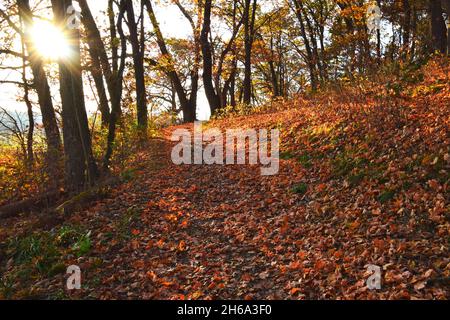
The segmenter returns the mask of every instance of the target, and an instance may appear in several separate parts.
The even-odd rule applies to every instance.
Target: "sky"
[[[179,10],[175,4],[169,4],[170,0],[154,0],[154,9],[163,33],[165,37],[184,38],[191,36],[191,28],[188,22]],[[12,110],[26,111],[26,107],[24,103],[17,102],[16,94],[21,94],[15,85],[0,84],[0,106]],[[108,0],[88,0],[91,10],[99,25],[107,25],[107,16],[101,12],[107,8]],[[2,70],[1,66],[10,65],[20,65],[20,60],[13,63],[11,59],[3,60],[0,54],[0,80],[20,80],[20,74],[16,71],[6,70]],[[210,111],[204,91],[201,88],[198,97],[198,109],[197,111],[199,120],[207,120],[210,116]],[[89,113],[95,112],[97,108],[97,104],[92,93],[91,87],[85,82],[86,105]],[[278,5],[283,0],[265,0],[262,9],[263,12],[269,10]],[[51,88],[52,93],[58,102],[59,99],[58,83],[54,83]],[[30,0],[31,4],[39,2],[49,4],[50,0]],[[147,30],[151,30],[150,19],[146,16],[145,21]],[[389,30],[383,30],[388,34],[382,38],[389,39]],[[52,39],[49,39],[48,45],[52,47]],[[220,26],[213,29],[222,32]],[[1,8],[5,0],[0,0],[0,6]],[[4,30],[0,30],[0,37]],[[222,35],[226,37],[225,30]],[[15,49],[20,51],[20,42],[19,49]],[[215,25],[218,25],[216,20]],[[0,49],[2,44],[0,42]]]
[[[169,37],[185,38],[191,35],[191,27],[179,10],[175,5],[160,5],[159,1],[154,9],[164,36]],[[17,96],[20,92],[15,85],[5,84],[0,84],[0,106],[12,110],[16,110],[19,112],[26,112],[26,105],[22,102],[17,102]],[[106,17],[102,12],[107,6],[107,0],[89,0],[88,3],[94,16],[99,24],[106,24]],[[199,120],[207,120],[210,116],[209,106],[203,90],[199,93],[198,108],[198,114]],[[86,97],[86,105],[88,112],[92,113],[96,111],[97,106],[93,96],[92,91],[89,85],[85,84],[84,89]],[[0,69],[0,80],[20,80],[20,73],[13,71]],[[14,61],[10,59],[4,60],[0,59],[0,66],[13,65],[17,65],[20,61]],[[53,85],[51,89],[53,95],[59,100],[59,94],[57,85]],[[151,28],[149,21],[147,21],[147,28]],[[52,46],[51,38],[47,45]],[[0,0],[0,7],[1,7],[4,0]],[[31,0],[32,5],[34,0]]]

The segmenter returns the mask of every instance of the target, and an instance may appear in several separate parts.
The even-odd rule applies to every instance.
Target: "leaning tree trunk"
[[[91,140],[85,104],[84,97],[80,56],[80,35],[77,27],[69,24],[68,12],[72,5],[72,0],[52,0],[52,6],[56,22],[66,34],[70,48],[71,55],[61,58],[59,62],[61,99],[62,103],[63,133],[64,139],[65,161],[65,175],[66,191],[71,192],[78,192],[84,189],[87,183],[92,185],[95,181],[98,175],[97,167],[92,152]]]
[[[28,52],[28,59],[34,79],[35,89],[37,93],[39,105],[41,112],[43,125],[47,140],[49,162],[53,165],[55,161],[60,158],[62,146],[60,134],[53,105],[50,89],[43,65],[43,61],[36,50],[32,40],[29,35],[29,31],[33,25],[33,15],[30,8],[29,0],[17,0],[20,15],[23,20],[26,30],[24,40],[26,48]]]
[[[105,87],[104,83],[103,74],[101,69],[101,65],[99,59],[94,50],[89,49],[89,53],[91,57],[92,63],[90,69],[96,88],[98,96],[99,109],[101,114],[102,127],[107,127],[109,123],[110,117],[110,109]]]

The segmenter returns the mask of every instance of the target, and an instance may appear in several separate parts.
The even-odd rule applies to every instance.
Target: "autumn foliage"
[[[121,184],[112,188],[106,196],[60,221],[36,215],[20,217],[2,221],[0,227],[0,294],[4,298],[48,297],[60,298],[229,299],[448,299],[449,262],[448,257],[449,219],[450,118],[449,62],[435,59],[419,70],[399,69],[397,76],[380,74],[374,81],[363,80],[356,86],[342,84],[321,93],[273,103],[250,115],[230,114],[208,123],[208,127],[231,128],[277,128],[281,130],[282,158],[279,176],[260,177],[258,166],[174,166],[169,159],[171,144],[166,139],[175,128],[168,128],[161,139],[153,140],[149,146],[137,153]],[[65,272],[60,267],[76,263],[84,270],[85,284],[81,291],[74,293],[61,290]],[[366,285],[368,264],[382,267],[382,290],[370,291]],[[406,72],[408,79],[421,79],[411,83],[401,79]]]

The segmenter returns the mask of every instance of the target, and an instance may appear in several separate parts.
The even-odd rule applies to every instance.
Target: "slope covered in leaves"
[[[386,86],[347,89],[306,100],[302,99],[274,104],[270,110],[243,117],[232,117],[210,122],[207,127],[232,128],[277,128],[281,130],[282,156],[279,175],[271,177],[261,177],[259,166],[174,166],[170,160],[171,143],[159,141],[140,154],[135,169],[127,174],[127,182],[112,190],[107,198],[72,216],[64,228],[84,228],[74,245],[64,245],[67,235],[58,226],[46,233],[63,253],[51,260],[49,264],[79,264],[83,272],[83,290],[72,294],[63,290],[64,275],[53,270],[31,271],[32,276],[18,278],[19,258],[10,241],[2,262],[3,282],[13,276],[17,284],[10,286],[8,294],[18,297],[32,296],[58,298],[235,299],[448,299],[450,270],[448,245],[449,233],[450,102],[449,67],[434,63],[425,68],[423,82],[398,88],[400,84],[393,82]],[[382,289],[378,291],[367,290],[368,264],[382,267]],[[43,254],[35,253],[29,263],[36,268]],[[167,138],[177,128],[169,128],[166,133]],[[24,222],[16,222],[15,228],[24,227]],[[85,237],[89,245],[82,251]],[[8,232],[4,225],[3,240]]]

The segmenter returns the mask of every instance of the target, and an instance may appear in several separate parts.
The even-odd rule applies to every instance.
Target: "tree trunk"
[[[174,61],[172,56],[168,49],[155,14],[150,0],[143,0],[149,16],[157,39],[157,43],[160,49],[162,55],[168,59],[168,69],[166,73],[173,84],[175,90],[179,99],[185,122],[194,122],[196,119],[196,99],[198,79],[195,78],[195,70],[191,78],[193,82],[192,81],[193,90],[191,99],[188,99],[187,95],[177,72],[175,68]],[[196,72],[198,78],[198,69]]]
[[[303,38],[307,55],[307,62],[309,69],[311,85],[312,90],[315,91],[317,90],[317,80],[313,54],[306,31],[302,11],[302,6],[299,0],[293,0],[295,7],[295,12],[298,20],[299,20],[302,37]]]
[[[442,12],[441,0],[430,0],[429,7],[430,14],[431,20],[431,36],[432,44],[431,42],[433,52],[437,51],[445,55],[447,49],[447,45],[446,28],[445,23]]]
[[[24,100],[27,107],[28,122],[27,143],[27,165],[31,168],[33,167],[34,163],[33,141],[34,133],[34,127],[35,125],[33,112],[32,108],[32,104],[29,98],[29,86],[27,81],[26,64],[25,42],[23,37],[21,37],[21,47],[23,56],[22,61],[22,78],[24,85]],[[23,23],[21,18],[21,28]]]
[[[39,104],[41,111],[44,128],[46,134],[48,150],[49,160],[53,166],[55,161],[61,157],[61,153],[62,147],[60,134],[53,105],[50,89],[44,69],[42,60],[35,48],[32,40],[29,36],[29,31],[33,25],[33,17],[28,0],[17,0],[20,14],[26,29],[24,42],[28,53],[28,57],[33,75],[35,87],[38,97]]]
[[[203,22],[203,26],[200,41],[202,49],[203,55],[203,79],[205,91],[210,107],[212,116],[221,106],[220,99],[219,95],[216,93],[213,82],[213,71],[212,50],[211,45],[208,38],[210,32],[211,22],[211,14],[212,0],[205,0],[204,9]]]
[[[409,1],[410,0],[402,0],[403,10],[404,10],[403,25],[403,48],[406,52],[407,55],[409,53],[408,52],[410,44],[411,24],[411,7]]]
[[[123,26],[124,16],[126,8],[126,4],[124,0],[119,4],[119,12],[117,26],[117,30],[119,34],[122,53],[120,57],[120,65],[117,48],[113,50],[117,55],[113,61],[113,69],[111,77],[111,84],[110,82],[111,89],[114,93],[112,96],[110,123],[109,122],[106,152],[103,161],[103,168],[106,172],[109,168],[114,148],[114,143],[116,136],[116,126],[121,114],[121,100],[123,88],[123,76],[125,67],[127,48],[127,43],[125,35],[123,31]],[[112,9],[112,2],[109,2],[111,12],[110,13],[110,33],[116,35],[116,28],[114,18],[114,13]],[[107,59],[105,62],[105,67],[107,64]],[[102,41],[99,37],[97,40]]]
[[[111,53],[112,62],[110,63],[103,41],[95,21],[92,15],[86,0],[78,0],[82,13],[82,21],[88,33],[88,42],[89,46],[95,53],[98,57],[103,73],[105,77],[111,102],[111,110],[108,128],[108,133],[106,150],[103,162],[103,170],[108,171],[114,147],[113,149],[116,133],[116,127],[121,115],[121,106],[123,83],[123,77],[125,65],[127,43],[122,28],[126,6],[126,2],[122,0],[119,6],[119,15],[116,29],[116,25],[113,0],[108,0],[108,10],[109,28],[111,39]],[[120,58],[118,53],[117,34],[118,29],[120,37],[120,44],[122,52]]]
[[[132,1],[126,1],[126,10],[128,22],[128,26],[130,34],[130,40],[132,48],[134,69],[135,73],[136,86],[137,104],[137,111],[138,125],[141,129],[146,130],[148,126],[148,114],[146,100],[146,92],[144,70],[144,53],[142,52],[138,35],[138,30]]]
[[[301,10],[303,11],[303,15],[310,38],[310,42],[312,49],[313,64],[316,66],[319,74],[320,81],[323,81],[325,77],[318,51],[316,38],[312,24],[307,14],[306,9],[305,11],[302,4],[300,4]]]
[[[244,31],[245,37],[244,41],[245,53],[244,72],[243,95],[244,95],[243,99],[244,104],[251,105],[252,89],[252,61],[251,61],[254,36],[254,27],[256,15],[256,4],[257,0],[253,0],[253,5],[251,0],[245,0],[244,17]]]
[[[107,127],[109,123],[110,117],[110,109],[108,99],[107,97],[103,79],[103,75],[100,64],[99,59],[95,52],[91,49],[89,49],[90,56],[92,61],[91,72],[96,88],[99,99],[99,108],[102,118],[102,126]]]
[[[382,55],[382,48],[381,35],[381,31],[379,27],[377,30],[377,55],[378,63],[381,63]],[[377,4],[381,9],[381,0],[377,0]]]
[[[450,57],[450,0],[442,0],[442,6],[445,11],[447,15],[447,55],[449,55]]]
[[[84,100],[80,55],[79,30],[73,27],[68,24],[68,10],[72,5],[72,0],[52,0],[52,7],[56,22],[65,33],[70,47],[71,55],[59,60],[60,80],[60,86],[62,106],[63,129],[65,157],[65,167],[66,191],[73,192],[78,192],[85,188],[87,183],[93,185],[98,175],[97,167],[92,153],[91,140]]]
[[[234,52],[235,57],[233,59],[233,68],[230,77],[230,90],[229,88],[230,94],[230,104],[234,109],[237,105],[236,98],[236,83],[237,63],[237,59],[235,54]]]
[[[280,95],[279,85],[278,78],[275,68],[274,63],[275,62],[271,59],[268,64],[269,64],[270,73],[271,77],[270,77],[272,88],[272,97],[275,98],[279,97]],[[272,43],[272,38],[271,41]]]
[[[233,108],[233,110],[236,106],[236,96],[235,89],[236,91],[236,86],[237,60],[237,46],[235,42],[233,42],[233,44],[231,48],[233,56],[232,62],[231,65],[231,72],[228,80],[229,82],[229,86],[230,104]],[[235,1],[233,8],[233,34],[237,33],[237,32],[240,27],[237,23],[237,4]],[[241,22],[242,24],[242,19]]]

